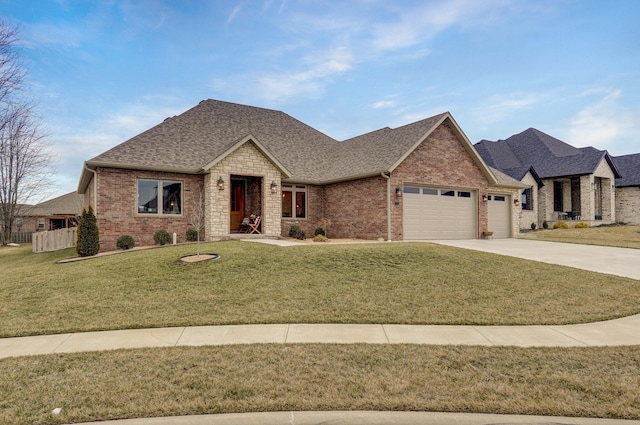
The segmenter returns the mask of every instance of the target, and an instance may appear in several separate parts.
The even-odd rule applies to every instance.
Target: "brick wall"
[[[334,184],[325,186],[325,215],[331,223],[327,228],[329,238],[353,238],[374,240],[380,238],[387,239],[387,221],[386,180],[381,176],[367,178]]]
[[[126,234],[132,235],[137,246],[154,245],[153,234],[158,230],[164,229],[171,234],[175,232],[179,242],[184,242],[186,238],[186,230],[191,227],[189,213],[197,206],[199,189],[203,182],[203,176],[186,174],[105,168],[97,168],[98,197],[96,212],[100,238],[100,251],[107,251],[116,249],[116,243],[119,236]],[[164,215],[138,214],[137,207],[137,179],[151,179],[181,181],[183,185],[183,212],[179,215]],[[90,198],[91,185],[85,195],[85,199]]]
[[[449,187],[458,187],[478,191],[480,197],[487,192],[488,187],[485,176],[458,139],[456,135],[446,122],[433,131],[391,174],[392,192],[394,192],[396,187],[401,187],[405,184],[416,184]],[[392,231],[394,240],[403,240],[402,197],[392,201]],[[478,223],[478,235],[488,227],[487,203],[479,202]]]

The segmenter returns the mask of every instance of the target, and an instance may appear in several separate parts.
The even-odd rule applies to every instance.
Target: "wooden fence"
[[[36,232],[32,234],[32,252],[37,253],[53,251],[76,246],[77,232],[77,227],[69,228],[50,231]]]
[[[11,235],[11,241],[9,241],[13,243],[24,244],[28,244],[32,243],[32,234],[35,232],[27,232],[21,231],[19,232],[13,231]],[[3,235],[1,231],[0,234],[0,239],[1,241]]]

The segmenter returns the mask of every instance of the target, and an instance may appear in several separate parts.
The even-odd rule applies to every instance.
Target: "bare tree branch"
[[[0,232],[2,236],[0,243],[4,245],[11,241],[13,223],[20,212],[21,204],[26,204],[40,192],[49,174],[49,166],[50,162],[48,145],[38,119],[31,105],[24,98],[20,92],[24,83],[25,72],[19,61],[19,56],[15,46],[17,39],[17,28],[10,27],[5,22],[0,20]]]

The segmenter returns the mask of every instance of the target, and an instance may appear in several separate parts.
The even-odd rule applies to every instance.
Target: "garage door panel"
[[[488,220],[489,230],[493,232],[493,238],[507,238],[511,237],[511,197],[503,195],[490,195],[488,202]]]
[[[456,189],[412,188],[405,188],[404,197],[404,240],[452,239],[465,239],[477,237],[476,224],[476,216],[477,206],[475,192]],[[449,193],[455,196],[444,196],[443,193]]]

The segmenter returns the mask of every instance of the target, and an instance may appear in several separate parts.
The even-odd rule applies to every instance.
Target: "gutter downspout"
[[[97,205],[98,201],[97,194],[97,174],[95,170],[91,170],[85,163],[83,168],[87,171],[91,172],[93,175],[93,182],[94,180],[93,189],[93,197],[95,205],[94,208],[94,213],[97,219],[98,214],[98,210]]]
[[[387,224],[388,236],[387,240],[389,243],[392,239],[391,224],[391,180],[390,176],[381,171],[381,176],[387,180]]]

